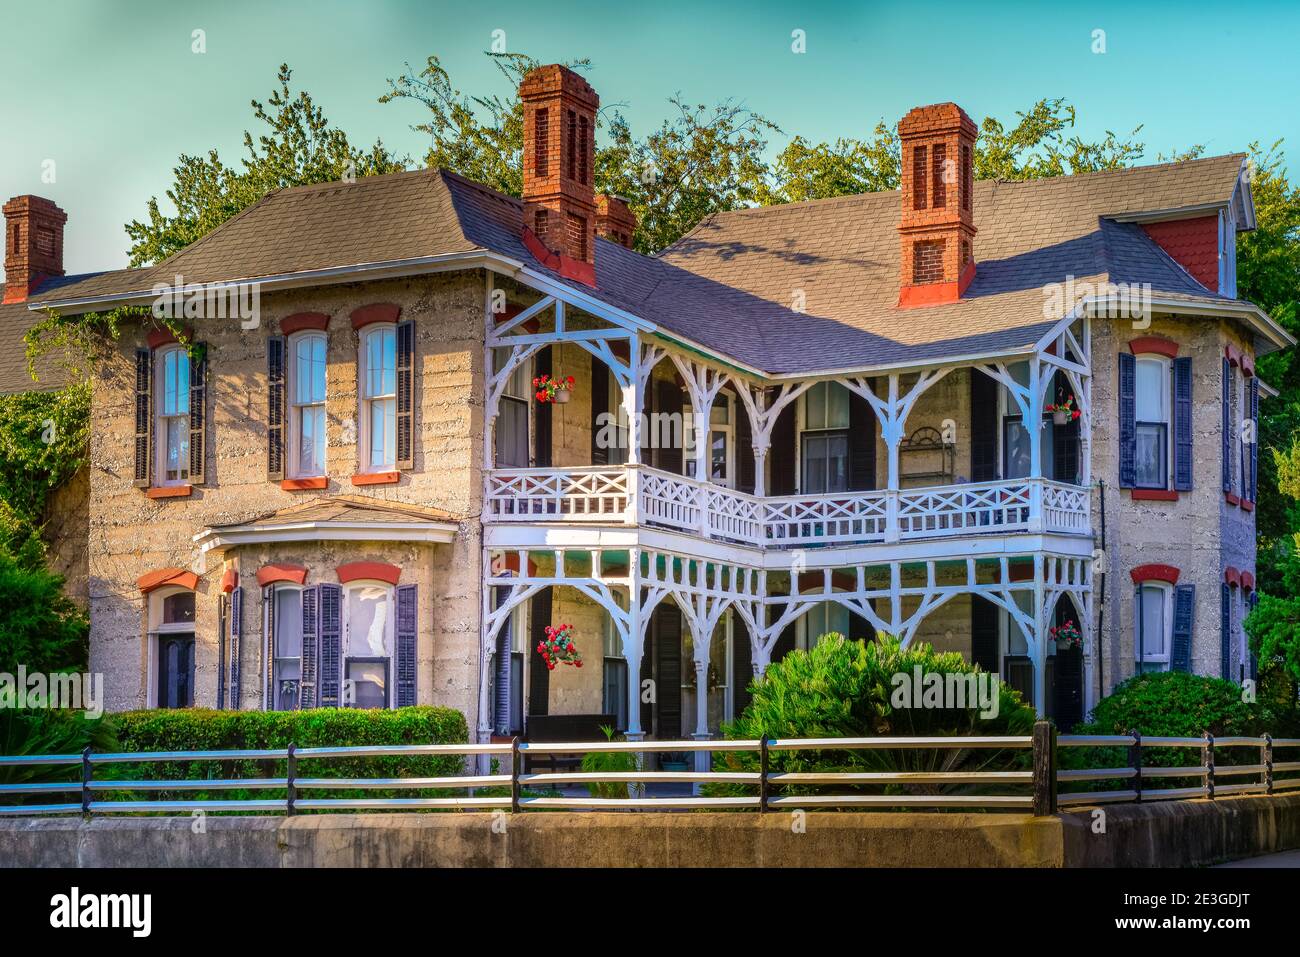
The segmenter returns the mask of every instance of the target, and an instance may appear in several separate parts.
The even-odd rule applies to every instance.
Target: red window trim
[[[309,490],[322,490],[328,487],[328,477],[315,477],[288,479],[282,480],[280,484],[281,489],[286,491]]]
[[[364,486],[394,484],[400,482],[400,471],[386,471],[371,473],[360,473],[353,475],[351,481],[354,486]]]
[[[1180,494],[1178,490],[1134,488],[1131,492],[1131,499],[1135,501],[1179,501]]]
[[[193,486],[189,484],[167,486],[156,486],[148,488],[145,493],[147,498],[154,499],[179,498],[191,497],[193,490]]]
[[[1171,358],[1176,358],[1179,351],[1179,344],[1163,337],[1151,336],[1140,337],[1129,342],[1130,351],[1135,355],[1144,354],[1156,354]]]
[[[153,350],[165,345],[179,342],[176,334],[166,327],[151,329],[146,338],[146,342],[149,349]],[[193,341],[193,330],[188,327],[183,327],[181,333],[187,341]]]
[[[1253,511],[1254,507],[1254,502],[1247,499],[1242,499],[1239,503],[1239,507],[1245,511]]]
[[[337,567],[337,575],[340,583],[345,584],[359,580],[375,580],[384,582],[391,585],[397,585],[401,575],[401,568],[384,562],[364,561],[344,564]]]
[[[1241,498],[1233,492],[1224,491],[1224,497],[1226,502],[1234,506],[1240,506],[1242,502]]]
[[[1241,586],[1245,591],[1253,591],[1255,588],[1255,579],[1253,573],[1246,571],[1242,571],[1240,576]]]
[[[233,568],[229,568],[223,574],[220,589],[223,593],[230,594],[238,584],[239,578],[238,571]]]
[[[270,584],[283,582],[304,586],[307,575],[307,569],[299,565],[287,563],[270,563],[257,570],[256,579],[259,586],[264,587]]]
[[[287,335],[306,330],[326,331],[328,327],[329,318],[326,314],[314,312],[295,313],[281,320],[280,325],[282,334]]]
[[[142,594],[148,594],[162,587],[176,585],[192,591],[196,588],[198,581],[198,575],[191,571],[173,567],[153,570],[137,578],[137,584]]]
[[[510,552],[505,555],[492,559],[490,567],[493,575],[500,575],[507,570],[518,576],[520,571],[520,564],[518,552]],[[532,559],[527,559],[528,577],[536,577],[538,568],[536,564]]]
[[[359,307],[350,314],[352,329],[358,330],[366,326],[377,323],[397,323],[401,309],[399,305],[384,303],[376,303]]]
[[[1180,570],[1174,566],[1156,563],[1149,563],[1133,568],[1130,573],[1132,579],[1135,584],[1140,584],[1150,581],[1158,581],[1176,585],[1180,575]]]
[[[1241,573],[1235,568],[1230,566],[1224,569],[1224,581],[1231,587],[1239,587],[1241,584]]]
[[[1236,348],[1231,345],[1225,345],[1225,356],[1231,365],[1236,366],[1240,366],[1241,354]]]

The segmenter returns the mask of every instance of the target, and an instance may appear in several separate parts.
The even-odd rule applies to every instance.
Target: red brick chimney
[[[531,70],[522,80],[519,93],[524,109],[523,205],[525,243],[540,261],[564,275],[595,286],[593,259],[596,213],[594,193],[594,127],[600,97],[582,77],[561,65],[548,65]]]
[[[12,197],[2,208],[5,219],[5,278],[4,303],[22,302],[48,278],[63,276],[63,237],[67,214],[50,200],[32,195]]]
[[[901,243],[899,307],[931,305],[958,301],[976,273],[971,244],[976,231],[973,221],[973,150],[978,131],[973,121],[953,102],[913,108],[898,125],[901,150],[902,214],[899,229]]]
[[[595,197],[596,211],[596,235],[617,243],[631,250],[637,223],[637,219],[625,200],[619,197],[600,194]]]

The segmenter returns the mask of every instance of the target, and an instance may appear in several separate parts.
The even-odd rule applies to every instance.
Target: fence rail
[[[1108,803],[1208,798],[1229,794],[1272,794],[1300,788],[1300,760],[1274,761],[1278,749],[1300,749],[1300,738],[1182,737],[1127,735],[1057,736],[1049,722],[1038,722],[1029,736],[874,737],[695,741],[629,741],[403,745],[210,751],[138,752],[0,756],[0,767],[80,769],[79,780],[0,783],[0,815],[176,813],[193,811],[297,813],[301,811],[495,809],[594,810],[848,808],[972,808],[1025,810],[1048,815],[1059,808]],[[773,756],[787,753],[882,750],[931,754],[937,751],[1006,751],[1026,766],[1010,770],[953,769],[866,771],[789,771],[772,768]],[[525,758],[602,753],[650,754],[658,752],[753,752],[759,756],[757,771],[670,771],[638,770],[525,771]],[[432,755],[508,757],[509,772],[370,778],[299,776],[298,761]],[[284,776],[131,780],[95,778],[95,767],[142,763],[284,761]],[[1057,769],[1059,750],[1083,748],[1125,748],[1125,766]],[[102,799],[105,794],[229,791],[285,791],[283,798]],[[657,784],[713,784],[753,787],[754,795],[645,795],[645,786]],[[465,795],[398,797],[302,797],[304,791],[465,790]],[[627,798],[525,793],[539,787],[598,784],[627,786]],[[1142,758],[1148,748],[1189,748],[1201,751],[1200,765],[1150,766]],[[789,794],[782,791],[790,786],[885,787],[886,793]],[[23,804],[12,800],[37,795],[77,795],[75,802]],[[1126,786],[1104,790],[1062,792],[1059,786],[1113,781]],[[1257,762],[1221,765],[1217,758],[1242,751],[1258,751]],[[1196,786],[1146,788],[1146,781],[1196,779]],[[1011,793],[937,790],[973,786],[1011,789]],[[476,794],[485,787],[506,793]]]

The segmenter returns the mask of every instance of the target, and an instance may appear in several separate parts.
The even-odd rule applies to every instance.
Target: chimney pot
[[[5,220],[5,278],[4,303],[24,302],[46,279],[64,276],[63,259],[63,238],[67,214],[50,200],[35,195],[23,195],[11,198],[2,208]]]
[[[600,194],[595,197],[596,209],[596,235],[617,243],[628,249],[632,248],[633,238],[637,225],[637,219],[626,201],[620,197]]]

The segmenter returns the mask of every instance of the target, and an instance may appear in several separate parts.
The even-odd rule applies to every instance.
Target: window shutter
[[[206,373],[207,347],[205,343],[198,343],[191,349],[190,364],[190,446],[189,484],[200,485],[204,484],[206,452]]]
[[[417,585],[400,585],[396,589],[396,653],[397,707],[408,707],[416,705],[417,683]]]
[[[552,600],[551,589],[544,589],[531,599],[531,625],[532,637],[527,650],[529,666],[529,682],[528,715],[547,715],[549,702],[549,670],[536,647],[545,639],[545,627],[551,623]]]
[[[591,460],[593,465],[607,465],[609,461],[609,450],[601,446],[600,440],[602,432],[601,419],[602,414],[608,414],[610,404],[609,385],[609,373],[605,364],[594,355],[590,355],[590,367],[592,432],[591,447]]]
[[[664,601],[655,610],[656,619],[652,630],[654,646],[654,674],[656,697],[657,725],[655,733],[660,740],[678,740],[683,733],[682,692],[683,668],[694,668],[693,662],[681,659],[683,619],[680,609],[672,602]],[[692,719],[689,726],[695,726]]]
[[[753,436],[749,413],[738,396],[733,403],[732,407],[736,414],[735,434],[736,438],[737,489],[742,492],[752,494],[756,486],[756,465],[753,453]]]
[[[1171,661],[1171,670],[1186,672],[1191,671],[1191,649],[1194,615],[1194,600],[1195,586],[1190,584],[1176,586],[1174,592],[1174,604]]]
[[[549,468],[552,463],[552,408],[550,404],[531,401],[530,406],[534,411],[534,428],[535,468]],[[551,375],[552,369],[551,361],[552,348],[548,346],[537,352],[534,361],[534,376]]]
[[[414,466],[413,440],[414,436],[414,321],[406,321],[397,324],[396,335],[397,412],[396,417],[396,469],[412,470]]]
[[[1118,356],[1118,368],[1119,454],[1119,483],[1122,488],[1133,488],[1136,484],[1136,358],[1133,354],[1121,352]]]
[[[299,698],[299,709],[308,709],[316,707],[318,664],[319,585],[302,590],[302,649],[300,669]]]
[[[972,368],[969,373],[970,377],[971,455],[971,482],[995,481],[998,477],[998,383],[989,376]]]
[[[853,491],[865,491],[874,489],[876,476],[876,417],[869,403],[864,398],[850,391],[849,398],[850,413],[849,432],[849,489]]]
[[[674,417],[664,421],[685,423],[685,409],[683,392],[674,380],[658,380],[655,385],[656,395],[655,412]],[[681,437],[683,442],[663,442],[664,434],[671,434],[673,439],[677,439],[677,429],[670,429],[656,437],[660,440],[661,447],[657,449],[657,466],[662,470],[675,474],[683,474],[685,428],[683,424]],[[656,428],[653,418],[650,426],[652,430]]]
[[[1172,366],[1173,380],[1174,484],[1174,490],[1189,491],[1193,488],[1193,463],[1192,450],[1193,440],[1192,417],[1192,361],[1190,357],[1174,358]]]
[[[139,348],[136,352],[136,411],[134,461],[134,487],[147,488],[151,485],[152,435],[153,421],[151,391],[152,365],[152,350]]]
[[[496,647],[493,726],[495,733],[499,735],[509,734],[511,730],[511,706],[512,697],[511,676],[511,656],[513,644],[512,617],[507,615],[497,635]],[[497,609],[503,608],[509,599],[511,590],[507,588],[496,588],[493,607]]]
[[[232,710],[239,710],[241,702],[240,669],[240,659],[242,648],[242,618],[243,590],[241,586],[236,586],[230,594],[229,615],[230,653],[229,676],[229,705]]]
[[[1221,397],[1221,446],[1222,480],[1223,491],[1229,493],[1233,491],[1231,454],[1232,428],[1230,410],[1231,366],[1229,360],[1225,358],[1222,362]]]
[[[336,584],[322,584],[318,587],[319,638],[318,699],[320,707],[336,707],[340,706],[341,652],[341,587]]]
[[[788,654],[797,649],[797,623],[791,623],[782,631],[771,649],[769,663],[774,664],[780,661]]]
[[[273,336],[267,339],[268,401],[268,481],[282,481],[285,477],[285,431],[284,426],[286,398],[285,393],[285,337]]]
[[[1226,679],[1231,679],[1230,673],[1231,663],[1231,589],[1227,583],[1222,583],[1221,588],[1221,676]]]
[[[262,597],[266,626],[263,644],[263,682],[264,688],[262,710],[272,710],[274,702],[274,654],[276,625],[275,621],[276,613],[274,598],[274,586],[268,586],[262,589]]]
[[[1078,483],[1079,477],[1080,436],[1080,420],[1072,418],[1064,427],[1056,427],[1052,440],[1053,456],[1052,473],[1055,480],[1072,484]],[[1054,389],[1057,396],[1072,394],[1072,390],[1067,376],[1062,372],[1057,371],[1054,378]]]
[[[1249,411],[1252,430],[1248,456],[1250,477],[1248,491],[1248,499],[1253,502],[1257,501],[1257,476],[1259,431],[1260,427],[1259,418],[1259,380],[1256,376],[1252,376],[1249,381]]]
[[[993,674],[1000,674],[999,663],[999,608],[994,603],[972,595],[971,604],[971,647],[970,662],[984,671]]]
[[[733,655],[731,683],[733,690],[733,714],[738,717],[752,701],[750,686],[754,679],[752,663],[752,647],[750,634],[746,625],[736,616],[736,626],[733,638]]]
[[[770,464],[770,479],[769,494],[777,496],[796,494],[796,402],[790,402],[778,415],[771,432],[768,460]]]

